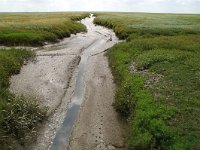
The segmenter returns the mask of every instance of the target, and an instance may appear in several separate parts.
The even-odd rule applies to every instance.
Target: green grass
[[[95,23],[101,25],[108,27],[113,29],[119,38],[125,39],[129,37],[131,39],[138,36],[146,37],[149,36],[151,37],[163,35],[168,36],[190,34],[200,34],[200,19],[199,15],[187,15],[165,14],[135,13],[101,13],[97,14],[94,14],[99,16],[95,19]]]
[[[19,73],[20,69],[23,64],[25,60],[29,59],[35,55],[33,53],[24,49],[0,49],[0,141],[1,149],[15,149],[16,144],[12,141],[18,141],[19,145],[23,145],[27,137],[35,133],[35,129],[38,123],[42,121],[45,117],[45,110],[41,110],[35,99],[30,98],[26,98],[22,96],[18,97],[9,92],[8,87],[9,89],[9,78],[11,75]]]
[[[98,13],[95,23],[114,29],[119,38],[128,40],[116,45],[108,51],[109,60],[117,87],[114,106],[121,115],[127,118],[129,126],[129,131],[127,137],[127,149],[136,149],[147,150],[151,149],[170,150],[199,150],[200,148],[200,89],[200,15],[155,14],[131,13]],[[130,66],[134,64],[135,70],[131,71]]]
[[[46,42],[55,42],[65,37],[69,37],[72,33],[74,34],[82,31],[86,31],[86,27],[82,24],[75,21],[81,20],[89,15],[88,13],[27,13],[29,14],[21,13],[3,13],[1,14],[0,15],[0,44],[3,45],[13,46],[20,45],[29,45],[33,46],[42,45]]]

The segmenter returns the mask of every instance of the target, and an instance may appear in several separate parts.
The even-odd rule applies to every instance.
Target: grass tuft
[[[34,53],[31,52],[24,49],[0,49],[0,141],[1,149],[16,149],[16,140],[19,145],[24,145],[24,143],[28,137],[28,136],[32,135],[36,133],[36,128],[38,123],[42,122],[46,116],[46,110],[40,108],[35,99],[31,98],[26,98],[22,96],[17,97],[10,93],[8,89],[9,87],[9,78],[11,75],[19,73],[20,69],[24,62],[34,56]]]

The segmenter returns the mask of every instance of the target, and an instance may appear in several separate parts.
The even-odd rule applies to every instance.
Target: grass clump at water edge
[[[38,123],[42,122],[46,116],[46,110],[40,108],[37,102],[34,98],[28,98],[21,96],[16,96],[8,91],[9,86],[9,77],[14,74],[19,73],[21,67],[24,61],[33,57],[33,53],[24,49],[0,49],[0,141],[1,149],[15,149],[19,147],[24,145],[26,141],[31,140],[31,136],[32,137],[36,135],[36,130]]]

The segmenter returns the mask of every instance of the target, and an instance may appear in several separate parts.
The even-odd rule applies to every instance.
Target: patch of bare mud
[[[98,149],[123,149],[124,131],[124,124],[123,124],[112,106],[115,88],[110,70],[108,66],[107,58],[103,55],[106,50],[118,42],[118,40],[113,31],[93,24],[94,17],[90,17],[82,20],[81,22],[87,26],[88,32],[74,35],[56,44],[50,44],[34,49],[36,53],[36,61],[26,63],[22,69],[20,74],[12,77],[11,82],[10,90],[16,94],[35,97],[38,99],[41,105],[49,108],[48,113],[49,116],[39,131],[37,141],[24,149],[45,150],[54,147],[53,149],[68,149],[72,150],[83,149],[91,150]],[[74,114],[69,111],[74,104],[80,106],[80,111],[78,107],[78,115]],[[65,122],[70,116],[74,117],[75,122]],[[65,133],[63,138],[60,134],[62,129],[66,129],[69,133]],[[55,139],[62,139],[61,145],[55,145]]]

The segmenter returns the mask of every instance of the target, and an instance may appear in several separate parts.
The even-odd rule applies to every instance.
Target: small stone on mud
[[[111,145],[108,145],[108,149],[111,150],[115,150],[115,147]]]

